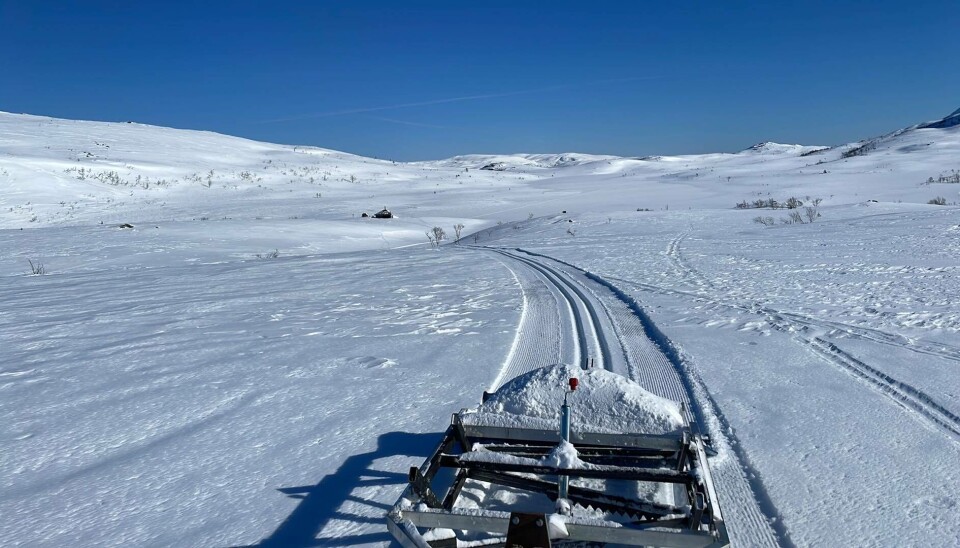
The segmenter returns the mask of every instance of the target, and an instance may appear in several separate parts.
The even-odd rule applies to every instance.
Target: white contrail
[[[514,96],[546,92],[572,88],[638,81],[659,79],[659,76],[651,76],[647,77],[632,77],[616,79],[602,80],[573,84],[565,84],[508,92],[471,95],[389,105],[357,108],[299,115],[259,121],[262,123],[271,123],[346,115],[431,105]]]
[[[403,125],[440,129],[450,129],[450,126],[445,126],[425,123],[410,121],[378,116],[367,116],[366,118],[373,120],[383,121],[385,122]]]

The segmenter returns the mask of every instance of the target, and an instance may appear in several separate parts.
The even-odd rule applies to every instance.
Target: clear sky
[[[960,3],[956,1],[703,1],[479,2],[433,1],[176,1],[53,2],[0,0],[0,110],[78,119],[132,121],[183,128],[204,129],[273,142],[314,145],[395,160],[436,159],[464,153],[577,152],[634,155],[735,151],[764,140],[809,144],[837,144],[877,135],[917,122],[939,118],[960,107]]]

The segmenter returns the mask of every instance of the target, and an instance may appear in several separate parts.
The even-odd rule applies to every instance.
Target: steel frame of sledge
[[[392,535],[405,547],[456,546],[455,539],[427,532],[436,529],[487,533],[489,540],[478,542],[486,546],[503,546],[517,515],[525,515],[520,508],[516,514],[485,509],[459,509],[454,507],[467,480],[481,481],[523,491],[540,493],[555,501],[558,496],[557,476],[674,484],[685,494],[685,504],[674,506],[627,498],[573,485],[569,489],[568,500],[575,504],[630,518],[626,522],[589,518],[564,518],[568,535],[554,540],[671,548],[729,546],[729,540],[710,471],[702,437],[687,428],[678,433],[665,435],[574,432],[571,439],[581,459],[591,465],[583,468],[559,468],[542,464],[538,458],[546,455],[560,440],[558,431],[485,425],[477,413],[462,412],[455,415],[435,452],[421,466],[410,468],[408,486],[387,516],[387,525]],[[453,471],[452,483],[439,494],[434,479],[443,468]],[[473,452],[475,444],[482,444],[484,452]],[[525,459],[498,458],[501,454]]]

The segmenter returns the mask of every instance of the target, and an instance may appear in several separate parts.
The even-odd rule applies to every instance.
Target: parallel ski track
[[[535,261],[495,248],[495,252],[522,263],[543,275],[546,280],[554,285],[566,301],[573,316],[575,335],[577,339],[578,357],[578,364],[584,369],[590,367],[590,357],[598,358],[599,365],[609,370],[613,370],[613,361],[609,343],[603,331],[600,316],[590,300],[579,287],[553,269]],[[596,350],[597,356],[591,356],[590,349]]]
[[[701,422],[695,415],[696,409],[692,406],[689,394],[672,363],[659,345],[649,336],[642,323],[638,322],[634,312],[620,300],[614,298],[612,303],[602,303],[601,298],[593,288],[597,284],[581,271],[568,272],[519,255],[498,250],[498,252],[525,263],[547,274],[550,279],[571,289],[576,296],[577,302],[587,309],[594,326],[591,331],[601,336],[604,350],[602,361],[604,368],[636,381],[654,394],[683,404],[689,421]],[[619,344],[619,351],[615,353],[610,350],[610,345],[602,327],[598,307],[602,310],[605,322],[616,336]],[[621,306],[609,306],[617,303]]]
[[[521,316],[517,332],[509,353],[495,380],[490,384],[489,391],[495,391],[506,381],[534,369],[571,360],[576,350],[570,342],[564,339],[563,333],[556,328],[564,322],[563,312],[564,304],[557,288],[546,280],[540,274],[524,265],[518,265],[513,261],[503,257],[502,263],[513,275],[521,289],[523,302]]]
[[[585,348],[584,338],[588,332],[596,335],[603,367],[635,380],[654,394],[682,403],[687,416],[697,427],[708,426],[715,441],[729,449],[735,466],[719,466],[714,474],[729,529],[735,545],[754,546],[792,546],[779,514],[763,487],[759,474],[751,465],[724,418],[697,376],[692,374],[672,344],[657,328],[637,303],[610,283],[571,264],[546,256],[520,249],[513,250],[485,248],[537,270],[549,283],[554,283],[572,311],[583,308],[587,315],[575,314],[580,348]],[[620,351],[611,351],[604,326],[617,336]]]

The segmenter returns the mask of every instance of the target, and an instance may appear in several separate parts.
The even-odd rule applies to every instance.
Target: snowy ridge
[[[749,147],[743,151],[764,154],[773,154],[777,155],[792,154],[797,155],[812,152],[823,149],[825,147],[813,146],[807,146],[795,144],[782,144],[768,141],[756,144]]]
[[[911,152],[917,150],[921,147],[933,145],[934,141],[926,140],[932,137],[929,133],[920,130],[950,129],[960,125],[960,108],[958,110],[940,120],[903,128],[882,136],[862,141],[854,145],[850,145],[843,153],[843,157],[862,156],[875,150],[882,151],[896,148],[899,152]]]
[[[944,129],[960,125],[960,109],[957,109],[949,115],[937,121],[921,124],[919,127],[923,129],[929,128],[936,129]]]
[[[919,125],[872,140],[831,148],[763,143],[739,153],[672,156],[642,159],[582,154],[467,155],[439,161],[403,163],[372,159],[320,148],[277,145],[200,131],[169,129],[133,123],[86,122],[4,113],[0,117],[0,227],[16,228],[84,223],[132,223],[170,220],[257,217],[337,215],[341,218],[377,211],[385,205],[420,218],[432,216],[507,221],[507,212],[530,208],[537,215],[562,208],[564,197],[589,192],[578,200],[588,207],[602,207],[616,197],[644,191],[633,208],[692,207],[728,208],[739,201],[754,198],[758,188],[772,184],[770,197],[829,197],[830,204],[863,202],[867,199],[927,203],[935,190],[921,185],[959,168],[954,160],[960,153],[960,135],[955,126],[945,129],[919,129]],[[440,191],[461,202],[459,208],[429,211],[429,198]],[[421,226],[429,220],[401,223],[407,243],[422,236]],[[588,188],[583,186],[583,177],[598,177]],[[253,200],[260,204],[255,213],[245,206]]]
[[[565,153],[561,154],[521,154],[499,155],[461,155],[445,160],[426,162],[419,162],[419,164],[433,166],[479,169],[503,170],[525,168],[559,168],[582,165],[595,162],[621,159],[616,156],[575,153]]]

